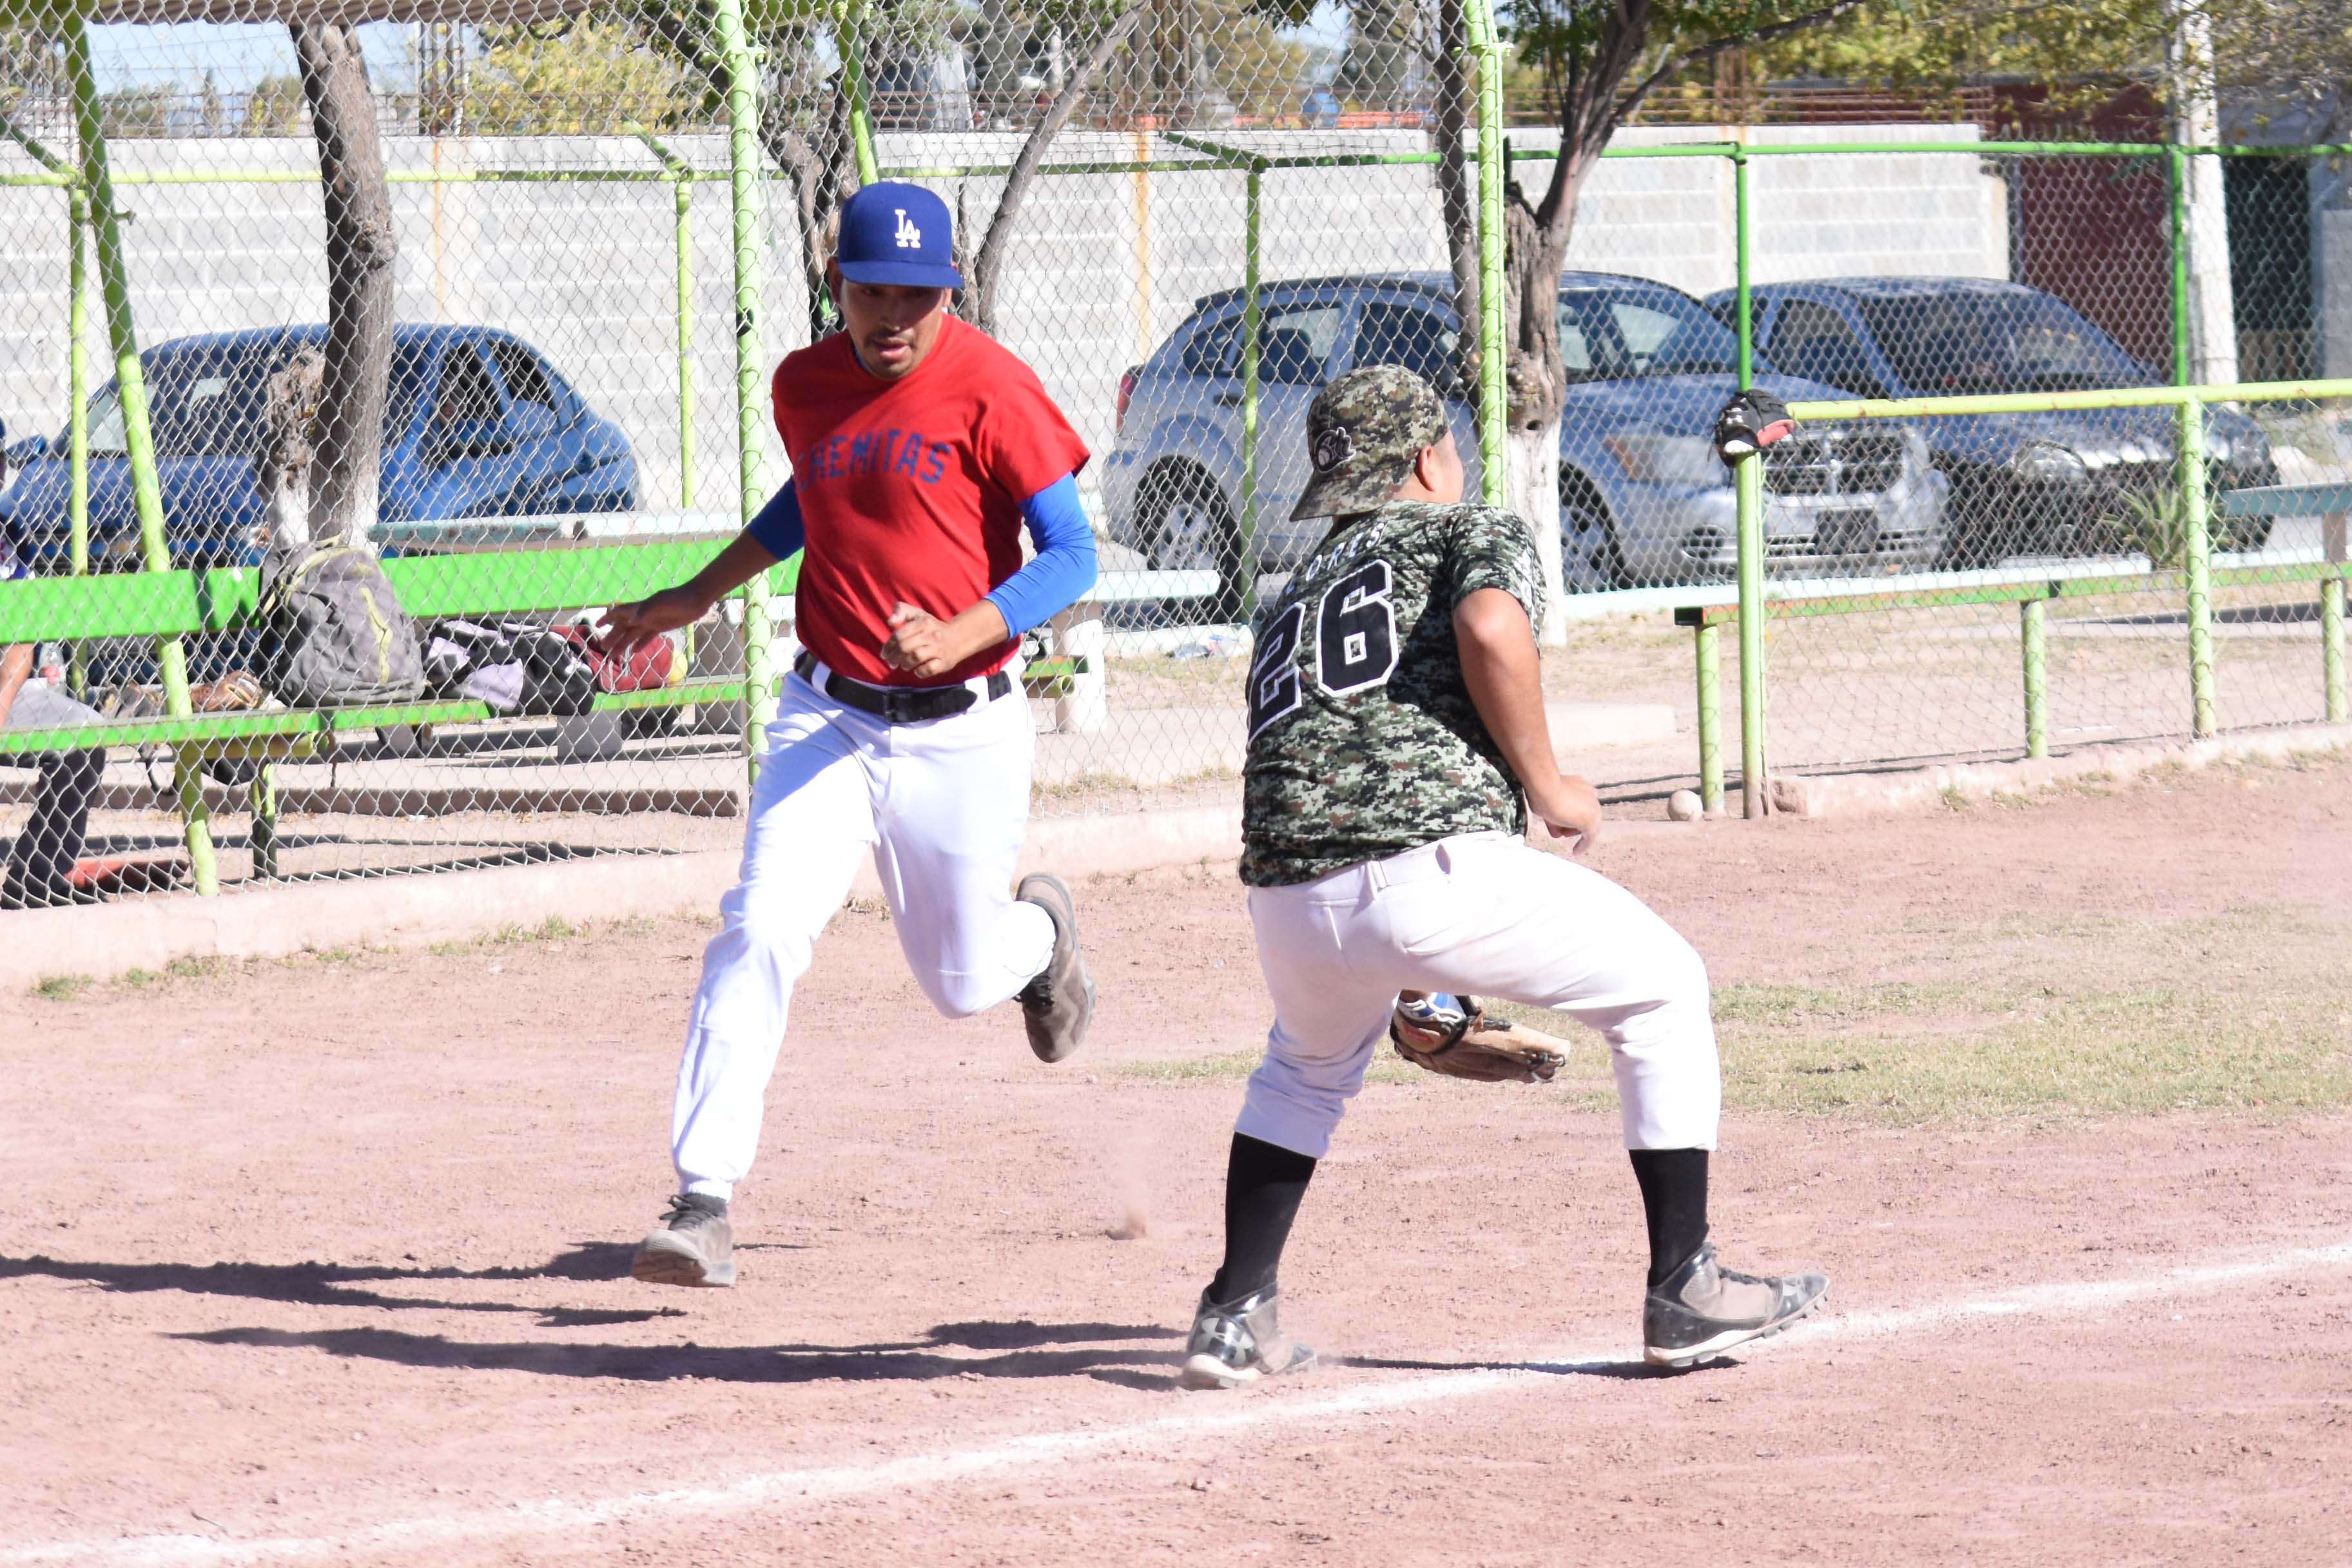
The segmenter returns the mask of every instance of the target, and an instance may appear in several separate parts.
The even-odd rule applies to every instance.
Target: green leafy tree
[[[242,135],[259,137],[299,134],[305,128],[306,106],[299,77],[273,74],[260,78],[246,95]]]
[[[610,132],[631,122],[656,131],[674,129],[698,114],[704,99],[703,84],[689,78],[672,56],[644,49],[642,37],[625,25],[583,17],[561,22],[482,29],[483,52],[469,68],[464,122],[467,131],[479,134]]]

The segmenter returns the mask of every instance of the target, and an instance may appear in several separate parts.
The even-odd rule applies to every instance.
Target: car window
[[[1268,383],[1318,386],[1328,379],[1328,363],[1337,346],[1344,310],[1339,303],[1310,303],[1269,309],[1262,316],[1259,356],[1261,378]]]
[[[1563,361],[1571,379],[1624,379],[1686,373],[1724,373],[1737,369],[1737,341],[1730,331],[1696,302],[1664,289],[1579,288],[1562,292],[1559,304],[1559,327]]]
[[[1318,386],[1328,378],[1328,363],[1337,345],[1345,308],[1340,303],[1304,302],[1268,308],[1261,315],[1259,340],[1259,377],[1265,383]],[[1239,316],[1196,338],[1186,357],[1187,368],[1195,373],[1230,378],[1242,375]]]
[[[452,348],[445,358],[440,388],[434,413],[436,423],[445,425],[466,421],[496,421],[502,417],[503,410],[498,391],[474,348],[462,345]]]
[[[1559,332],[1560,350],[1564,365],[1572,379],[1590,379],[1596,370],[1596,358],[1593,347],[1586,332],[1581,314],[1563,305],[1559,312]]]
[[[1837,310],[1811,299],[1784,300],[1771,325],[1766,342],[1776,364],[1787,374],[1812,379],[1841,389],[1871,395],[1883,395],[1885,390],[1872,370],[1864,345],[1847,320]]]
[[[1900,378],[1921,392],[1990,392],[2075,390],[2147,384],[2147,373],[2101,330],[2053,297],[2032,292],[1894,296],[1856,301],[1865,324]]]
[[[159,457],[257,455],[263,441],[268,380],[298,349],[299,341],[263,339],[168,352],[142,360],[149,398],[150,425]],[[390,375],[383,429],[388,439],[407,428],[422,378],[423,354],[414,345],[396,350]],[[92,397],[89,409],[90,451],[100,455],[123,455],[127,449],[121,402],[111,383]]]
[[[518,342],[496,341],[491,346],[491,354],[510,399],[517,403],[537,404],[551,414],[559,413],[561,405],[536,355]]]
[[[1187,342],[1183,355],[1183,368],[1187,373],[1203,376],[1223,376],[1237,373],[1238,350],[1236,346],[1243,319],[1242,316],[1237,314],[1194,331]]]
[[[1442,390],[1451,389],[1459,382],[1455,350],[1459,335],[1452,325],[1431,311],[1403,303],[1378,302],[1366,305],[1360,313],[1353,362],[1356,368],[1390,364],[1412,371]]]

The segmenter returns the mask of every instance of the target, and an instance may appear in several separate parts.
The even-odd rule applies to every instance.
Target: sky
[[[164,25],[102,25],[90,27],[94,71],[101,92],[177,83],[191,89],[200,84],[209,69],[218,92],[245,92],[266,76],[294,74],[295,63],[288,30],[280,24],[168,24]],[[381,89],[397,92],[414,89],[413,26],[381,22],[360,28],[372,81]],[[1347,40],[1345,10],[1334,0],[1323,0],[1304,30],[1312,41],[1336,47]]]
[[[171,24],[167,25],[99,25],[89,28],[93,68],[101,92],[175,83],[193,89],[211,71],[215,89],[225,94],[247,90],[266,76],[291,76],[297,68],[289,31],[282,24]],[[361,26],[362,46],[374,86],[401,92],[414,87],[413,25],[379,23]]]

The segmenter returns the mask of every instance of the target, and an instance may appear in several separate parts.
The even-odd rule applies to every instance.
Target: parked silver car
[[[1709,439],[1714,417],[1736,385],[1736,344],[1730,333],[1691,297],[1653,280],[1574,272],[1563,277],[1559,302],[1563,357],[1570,378],[1560,438],[1561,528],[1567,581],[1579,589],[1677,582],[1728,575],[1737,564],[1733,491]],[[1216,569],[1237,586],[1243,533],[1241,343],[1244,303],[1239,290],[1209,295],[1149,360],[1121,379],[1118,442],[1104,464],[1103,494],[1110,535],[1164,569]],[[1287,514],[1307,480],[1304,414],[1318,387],[1353,366],[1396,362],[1426,375],[1450,398],[1455,434],[1477,486],[1477,450],[1471,409],[1457,382],[1452,281],[1441,274],[1388,274],[1305,279],[1262,286],[1255,568],[1272,571],[1296,563],[1327,530],[1323,521],[1292,524]],[[1919,436],[1906,427],[1819,425],[1772,449],[1767,465],[1769,561],[1775,571],[1862,573],[1931,564],[1943,550],[1945,485]],[[1777,374],[1759,359],[1756,383],[1785,400],[1840,396],[1827,385]]]

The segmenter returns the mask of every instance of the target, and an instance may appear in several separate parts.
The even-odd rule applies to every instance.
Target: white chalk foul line
[[[1164,1448],[1198,1437],[1344,1419],[1379,1412],[1443,1404],[1534,1384],[1560,1373],[1625,1365],[1610,1352],[1553,1355],[1511,1366],[1401,1377],[1318,1398],[1252,1399],[1200,1395],[1201,1409],[1125,1426],[1035,1434],[975,1448],[908,1456],[870,1466],[796,1469],[751,1475],[719,1487],[637,1493],[601,1500],[551,1500],[464,1514],[392,1521],[331,1536],[236,1539],[179,1535],[47,1542],[0,1549],[0,1564],[104,1563],[131,1568],[298,1562],[373,1551],[416,1551],[438,1545],[569,1532],[598,1525],[691,1512],[698,1517],[793,1507],[839,1498],[921,1488],[1045,1462]],[[2041,1284],[1893,1312],[1846,1313],[1796,1324],[1780,1343],[1869,1339],[2011,1317],[2074,1314],[2313,1269],[2352,1264],[2352,1242],[2240,1261],[2184,1267],[2129,1279]]]

